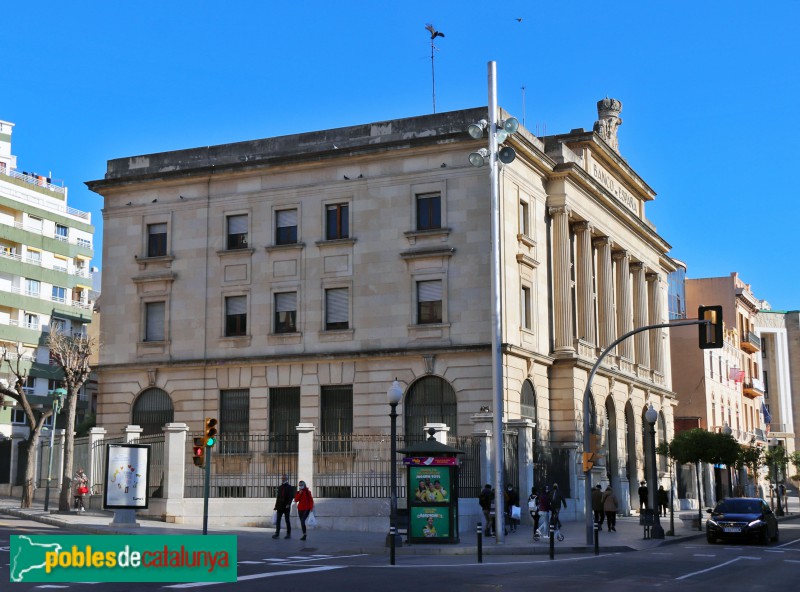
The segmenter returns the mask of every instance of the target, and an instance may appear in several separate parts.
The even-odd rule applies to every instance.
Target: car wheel
[[[715,544],[716,540],[712,533],[708,532],[706,537],[709,544]]]

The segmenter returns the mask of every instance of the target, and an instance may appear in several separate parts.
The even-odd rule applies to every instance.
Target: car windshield
[[[761,505],[758,500],[736,499],[729,499],[721,502],[715,507],[715,513],[728,513],[751,514],[761,514]]]

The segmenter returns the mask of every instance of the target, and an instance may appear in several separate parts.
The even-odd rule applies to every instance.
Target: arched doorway
[[[605,405],[606,421],[607,430],[606,435],[606,476],[615,492],[620,492],[620,486],[619,464],[618,453],[618,437],[616,413],[613,397],[610,394],[606,399]]]
[[[421,441],[427,437],[422,430],[427,423],[443,423],[451,428],[451,435],[455,435],[457,430],[457,402],[455,393],[451,385],[442,378],[435,376],[425,376],[412,384],[407,393],[404,405],[404,417],[405,439],[406,443]]]
[[[174,408],[170,397],[164,390],[157,388],[149,388],[142,392],[137,398],[133,405],[132,412],[132,424],[140,426],[143,430],[142,435],[147,435],[161,433],[164,424],[174,422]]]
[[[628,482],[628,497],[629,503],[633,506],[633,500],[638,500],[638,477],[636,451],[635,424],[635,417],[631,403],[628,401],[625,406],[625,431],[626,453],[626,475]]]
[[[539,426],[536,393],[533,385],[531,381],[527,379],[522,383],[521,396],[521,418],[528,419],[534,422],[532,448],[533,469],[532,473],[533,485],[542,488],[547,481],[546,468],[548,464],[544,456],[544,451],[539,438],[540,431]]]

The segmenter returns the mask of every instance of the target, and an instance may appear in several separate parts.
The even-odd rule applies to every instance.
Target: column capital
[[[613,248],[614,244],[613,240],[607,236],[602,236],[598,237],[594,237],[592,241],[593,245],[597,248],[605,246],[608,246],[609,248]]]
[[[566,205],[562,205],[564,206],[549,207],[548,212],[550,216],[563,215],[561,214],[568,215],[571,213],[571,209]]]
[[[616,261],[620,261],[629,257],[629,252],[623,249],[618,249],[620,250],[616,250],[612,251],[612,259]]]
[[[594,226],[590,222],[586,221],[578,221],[573,224],[573,229],[579,232],[584,231],[588,231],[590,232],[594,230]]]
[[[631,270],[636,271],[642,271],[646,272],[648,268],[647,268],[643,262],[638,261],[630,262],[630,266]]]
[[[654,271],[647,271],[645,275],[645,277],[648,282],[652,282],[661,283],[662,279],[660,274]]]

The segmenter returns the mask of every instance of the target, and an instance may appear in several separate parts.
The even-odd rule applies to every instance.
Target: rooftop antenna
[[[433,24],[429,23],[424,28],[430,32],[431,52],[432,85],[433,114],[436,114],[435,82],[434,52],[437,49],[434,44],[434,41],[437,36],[444,38],[445,34],[437,30],[436,30]]]

